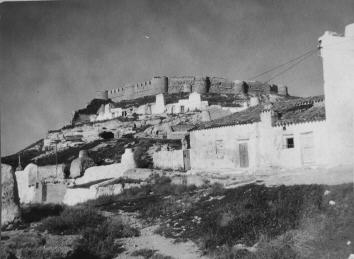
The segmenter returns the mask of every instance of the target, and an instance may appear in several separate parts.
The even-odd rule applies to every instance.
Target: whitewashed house
[[[90,121],[99,121],[108,120],[123,116],[123,109],[118,107],[119,108],[115,108],[112,103],[109,103],[105,105],[100,106],[102,107],[97,111],[97,116],[92,116],[92,118],[90,118]]]

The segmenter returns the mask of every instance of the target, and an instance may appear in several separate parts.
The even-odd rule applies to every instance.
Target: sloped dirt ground
[[[139,237],[127,238],[119,239],[118,242],[121,242],[126,251],[115,258],[120,259],[135,257],[133,255],[135,251],[143,250],[153,250],[155,255],[160,255],[160,257],[164,257],[180,259],[191,259],[206,258],[208,257],[202,256],[196,244],[191,241],[181,242],[175,242],[175,239],[165,237],[155,233],[155,232],[159,225],[147,225],[137,218],[137,214],[133,213],[127,213],[121,212],[119,217],[120,217],[127,223],[132,226],[139,228],[141,234]]]

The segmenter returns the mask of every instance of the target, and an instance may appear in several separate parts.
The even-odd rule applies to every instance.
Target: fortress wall
[[[101,91],[97,91],[96,94],[96,98],[99,99],[107,100],[108,98],[108,90],[105,90]]]
[[[124,97],[124,90],[126,90],[122,87],[118,88],[108,90],[108,98],[112,99],[113,98],[120,98]]]
[[[238,81],[233,82],[224,78],[218,77],[205,77],[183,76],[167,77],[163,76],[161,77],[155,77],[148,81],[140,82],[141,83],[128,84],[122,87],[117,88],[105,91],[99,91],[96,96],[102,99],[110,98],[116,101],[129,100],[147,96],[157,95],[163,93],[169,93],[196,92],[202,94],[206,93],[231,94],[249,93],[262,94],[278,93],[278,87],[275,85],[270,85],[255,81],[250,82]],[[280,90],[283,95],[287,95],[287,87],[282,87]]]
[[[179,77],[169,77],[168,93],[192,92],[205,93],[207,93],[209,89],[210,85],[210,81],[208,77],[200,77],[186,76],[183,76]]]
[[[194,81],[194,83],[192,87],[192,91],[195,92],[202,94],[207,93],[209,91],[210,85],[210,79],[207,77],[196,77]]]
[[[269,94],[273,91],[271,91],[271,86],[266,84],[264,84],[260,82],[247,82],[248,89],[248,93],[259,94]]]
[[[244,93],[244,89],[243,82],[232,82],[226,79],[217,77],[212,77],[210,80],[210,88],[209,92],[211,93],[215,93],[234,94]]]
[[[169,80],[168,89],[168,93],[178,93],[186,91],[190,91],[191,92],[192,87],[194,83],[195,78],[191,76],[186,76],[182,77],[182,76],[180,77],[170,77]]]
[[[168,89],[168,77],[155,77],[151,80],[133,84],[128,84],[122,87],[114,89],[108,90],[108,98],[114,98],[115,101],[127,100],[152,95],[156,95],[162,93],[167,93]]]

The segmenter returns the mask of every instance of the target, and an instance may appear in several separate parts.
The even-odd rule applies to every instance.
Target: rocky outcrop
[[[15,218],[19,216],[20,212],[19,206],[19,202],[17,189],[15,177],[13,168],[9,165],[5,164],[1,164],[2,182],[2,203],[1,226],[5,226],[14,221]]]
[[[81,150],[79,153],[79,157],[75,159],[71,162],[70,171],[70,178],[76,178],[82,176],[87,168],[89,168],[95,166],[94,160],[90,158],[85,150]]]

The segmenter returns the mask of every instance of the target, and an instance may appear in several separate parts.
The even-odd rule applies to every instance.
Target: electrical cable
[[[317,52],[311,52],[313,53],[309,53],[305,56],[304,56],[299,60],[284,70],[276,74],[266,81],[265,83],[267,83],[281,75],[287,72],[305,60],[310,57]]]
[[[289,60],[289,61],[286,62],[276,66],[268,70],[247,79],[247,80],[251,80],[255,79],[259,77],[275,70],[279,68],[289,64],[299,59],[300,59],[310,53],[318,50],[318,47],[314,48],[313,48],[306,52],[302,54],[301,55]]]

